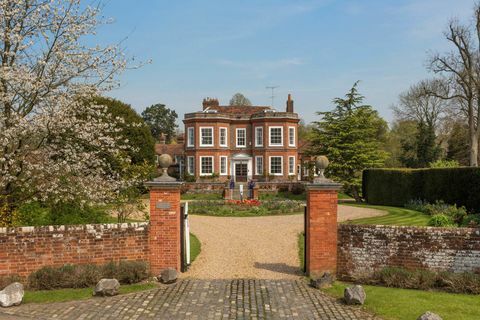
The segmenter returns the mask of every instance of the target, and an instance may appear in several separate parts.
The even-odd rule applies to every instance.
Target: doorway
[[[237,182],[245,182],[247,181],[248,169],[248,164],[245,162],[237,162],[239,163],[235,163],[235,178]]]

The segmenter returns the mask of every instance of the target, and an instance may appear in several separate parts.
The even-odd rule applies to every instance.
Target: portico
[[[245,182],[253,177],[253,170],[252,157],[247,154],[243,153],[238,153],[233,155],[230,162],[231,164],[230,171],[231,175],[235,182]]]

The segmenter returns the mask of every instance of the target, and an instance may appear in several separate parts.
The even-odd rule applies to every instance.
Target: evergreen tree
[[[330,161],[330,165],[327,169],[327,175],[343,184],[344,191],[360,202],[362,169],[383,166],[388,155],[383,149],[383,144],[386,138],[387,124],[370,105],[362,105],[364,97],[357,92],[357,81],[344,98],[337,98],[333,100],[335,107],[332,111],[316,113],[322,116],[322,120],[315,122],[311,138],[311,148],[308,154],[315,155],[326,155]]]
[[[415,139],[413,141],[409,140],[402,140],[402,154],[400,158],[402,163],[407,167],[419,168],[428,167],[430,163],[432,163],[441,158],[441,147],[437,144],[435,132],[433,126],[427,124],[423,122],[419,122],[417,125],[417,131],[415,135]]]
[[[177,126],[176,121],[178,117],[177,113],[175,111],[168,108],[163,104],[156,104],[147,108],[142,112],[142,116],[144,120],[150,127],[153,136],[157,141],[163,133],[165,135],[167,144],[171,142],[175,135],[176,130]]]

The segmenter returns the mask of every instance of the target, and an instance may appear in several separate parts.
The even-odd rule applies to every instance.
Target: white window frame
[[[195,157],[193,156],[188,156],[187,159],[187,173],[190,175],[194,175],[195,171]],[[190,165],[192,166],[190,169]],[[190,170],[191,169],[193,170]]]
[[[228,131],[227,127],[220,127],[219,130],[219,145],[222,147],[228,147]],[[221,134],[224,129],[225,133],[225,142],[226,143],[222,144]]]
[[[283,176],[283,163],[283,156],[269,156],[269,174],[272,175],[279,176]],[[280,158],[281,160],[281,172],[279,173],[272,173],[272,158]]]
[[[199,166],[200,176],[209,176],[214,174],[214,156],[200,156],[199,159]],[[212,162],[212,172],[210,173],[204,173],[203,171],[202,160],[206,158],[211,158]]]
[[[295,175],[296,161],[296,157],[294,156],[289,156],[288,159],[288,169],[289,175]],[[293,171],[289,170],[291,169],[291,159],[293,159],[293,163],[292,168],[293,166]]]
[[[258,147],[263,147],[264,143],[264,128],[260,126],[256,126],[258,127],[255,127],[255,146]],[[259,143],[258,138],[259,136],[258,131],[262,132],[261,133],[261,140],[259,144],[258,141]]]
[[[289,126],[288,128],[288,132],[289,146],[291,147],[295,147],[296,145],[296,128],[293,126]],[[293,143],[291,143],[291,141],[292,135],[293,137]],[[293,135],[291,133],[293,132]],[[290,131],[293,130],[292,132]]]
[[[264,161],[263,156],[255,156],[255,174],[258,175],[263,175],[264,171]],[[258,165],[259,161],[257,160],[261,159],[261,171],[259,171],[259,167]]]
[[[269,146],[282,146],[284,145],[283,140],[284,142],[284,136],[283,132],[284,130],[283,126],[270,126],[269,129]],[[272,135],[272,129],[281,129],[281,143],[272,143],[272,139],[271,141]]]
[[[236,138],[235,136],[236,143],[236,147],[239,148],[246,148],[247,144],[247,132],[246,128],[236,128]],[[238,139],[239,135],[237,134],[241,131],[245,132],[244,133],[244,138],[245,144],[243,145],[239,145],[238,143]]]
[[[228,174],[228,157],[226,156],[220,156],[220,160],[219,163],[220,165],[219,170],[219,174],[224,176]],[[225,159],[225,168],[223,169],[225,169],[222,173],[222,160]]]
[[[201,147],[213,147],[214,145],[214,127],[199,127],[200,146]],[[212,134],[212,143],[210,144],[205,144],[201,141],[203,140],[202,129],[210,129]]]
[[[194,127],[188,127],[187,130],[187,147],[194,147],[195,145],[195,132]],[[190,134],[191,132],[191,136],[192,140],[190,140]]]

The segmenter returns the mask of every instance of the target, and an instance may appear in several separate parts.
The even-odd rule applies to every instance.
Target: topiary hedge
[[[439,168],[417,169],[368,169],[363,171],[362,189],[364,198],[369,204],[399,206],[403,206],[409,201],[418,199],[427,201],[432,203],[438,200],[442,200],[446,203],[453,204],[460,206],[465,206],[469,211],[480,212],[480,168],[466,167],[459,168]]]

